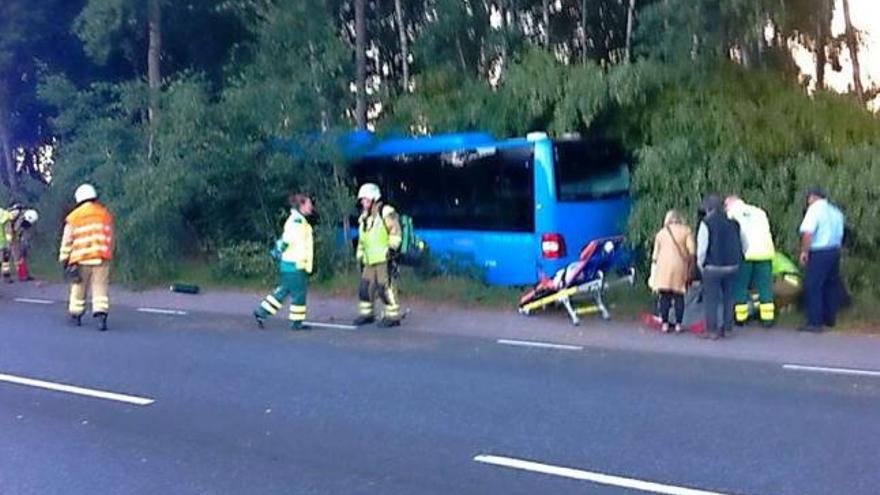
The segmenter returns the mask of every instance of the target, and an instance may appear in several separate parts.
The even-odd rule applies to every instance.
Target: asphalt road
[[[66,326],[61,305],[25,304],[0,300],[0,374],[119,393],[154,401],[141,405],[0,381],[0,493],[7,494],[585,494],[699,493],[752,495],[877,494],[880,488],[880,376],[847,376],[783,369],[779,364],[593,349],[540,349],[499,344],[495,340],[381,329],[287,332],[277,320],[265,331],[255,330],[249,319],[206,314],[154,315],[119,309],[112,315],[110,332]],[[521,460],[534,461],[527,471],[504,466]]]

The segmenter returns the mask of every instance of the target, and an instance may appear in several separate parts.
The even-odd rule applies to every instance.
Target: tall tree
[[[832,21],[832,6],[829,0],[819,0],[815,10],[814,20],[815,28],[814,41],[815,61],[816,83],[816,90],[823,90],[825,86],[825,71],[827,63],[827,57],[826,50],[829,44],[830,38],[830,25]]]
[[[117,80],[146,80],[145,104],[137,116],[138,123],[147,126],[144,145],[148,159],[153,159],[156,154],[156,133],[159,126],[163,79],[187,70],[206,73],[213,84],[218,84],[223,63],[234,45],[246,36],[233,7],[218,7],[216,0],[189,0],[185,2],[170,2],[166,0],[83,0],[85,4],[73,24],[74,31],[81,41],[86,52],[96,63],[115,71],[126,70],[129,76]]]
[[[550,0],[543,0],[542,4],[543,34],[543,43],[546,49],[550,47],[551,40],[550,13]]]
[[[148,159],[152,159],[154,151],[155,129],[158,124],[159,115],[158,102],[162,79],[161,70],[162,48],[162,8],[160,0],[149,0],[148,37],[147,65],[148,69],[149,103],[148,115],[150,127],[148,150]]]
[[[842,0],[845,23],[845,37],[852,61],[854,91],[859,100],[865,102],[865,95],[861,79],[861,70],[859,60],[859,36],[852,23],[851,17],[849,0]]]
[[[355,112],[357,129],[366,129],[367,119],[366,84],[366,43],[365,0],[354,0],[355,6],[355,32],[356,84],[356,108]]]
[[[37,98],[36,89],[40,68],[44,66],[64,68],[79,74],[85,64],[82,53],[77,50],[68,29],[71,20],[80,7],[76,0],[48,0],[36,3],[23,0],[3,0],[0,4],[0,176],[5,184],[11,188],[13,196],[18,194],[20,175],[29,170],[21,170],[14,156],[15,150],[21,148],[33,148],[46,141],[47,109]]]
[[[407,92],[410,90],[409,73],[409,60],[408,37],[406,23],[402,4],[402,0],[395,0],[395,10],[396,22],[399,35],[400,45],[400,57],[402,69],[402,84],[403,92]]]
[[[636,6],[636,0],[629,0],[627,15],[626,33],[625,52],[625,62],[631,62],[631,54],[632,40],[633,28]]]

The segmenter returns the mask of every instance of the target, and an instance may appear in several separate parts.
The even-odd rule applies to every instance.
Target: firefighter
[[[69,315],[75,325],[80,326],[86,309],[86,293],[91,292],[92,312],[93,316],[98,319],[99,330],[106,331],[109,306],[109,283],[110,261],[112,257],[112,217],[105,207],[99,203],[95,188],[89,184],[82,184],[75,191],[76,207],[66,216],[59,256],[59,260],[63,265],[66,278],[71,281],[69,305]]]
[[[12,257],[15,261],[17,279],[22,282],[33,280],[30,275],[27,262],[30,250],[31,229],[39,218],[38,212],[34,209],[26,208],[16,203],[16,208],[12,214],[9,224],[9,228],[11,233],[11,239],[10,244]]]
[[[749,318],[750,289],[757,292],[758,298],[757,312],[760,322],[767,328],[775,323],[775,309],[773,289],[773,276],[772,265],[775,249],[767,213],[757,206],[748,204],[734,194],[726,198],[725,207],[728,217],[739,224],[744,259],[739,268],[735,284],[735,305],[734,309],[735,321],[739,326],[745,324]]]
[[[313,202],[308,195],[300,193],[289,196],[291,212],[284,225],[282,236],[277,242],[271,256],[279,261],[279,283],[273,292],[266,296],[257,309],[253,313],[259,327],[262,328],[264,320],[280,310],[286,297],[290,295],[289,318],[289,329],[294,330],[305,330],[307,284],[308,276],[313,272],[313,230],[308,220],[314,211]]]
[[[11,251],[10,247],[11,241],[11,229],[9,226],[11,223],[11,215],[7,209],[0,209],[0,262],[2,262],[0,269],[3,278],[6,283],[13,283],[13,279],[11,273]]]
[[[393,250],[398,250],[402,242],[401,229],[398,215],[394,208],[381,202],[381,193],[379,187],[372,183],[365,183],[359,188],[358,197],[362,212],[358,220],[358,229],[359,235],[356,256],[362,267],[362,271],[358,291],[358,316],[353,323],[358,326],[373,323],[376,319],[374,312],[374,300],[377,293],[384,304],[384,311],[378,326],[385,327],[400,326],[401,313],[389,267]]]

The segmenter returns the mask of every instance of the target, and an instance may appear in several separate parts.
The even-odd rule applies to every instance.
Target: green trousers
[[[290,297],[289,315],[288,317],[290,324],[300,326],[306,318],[307,274],[302,270],[295,270],[290,272],[280,272],[278,285],[260,304],[254,313],[263,318],[274,315],[282,308],[285,298]]]
[[[772,279],[772,263],[769,259],[765,261],[742,261],[737,276],[734,289],[735,303],[735,319],[737,323],[745,323],[749,317],[750,292],[758,293],[758,314],[762,323],[771,324],[775,321],[775,309]]]

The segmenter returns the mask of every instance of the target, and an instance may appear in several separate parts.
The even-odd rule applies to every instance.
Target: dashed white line
[[[864,376],[880,377],[880,371],[845,368],[826,367],[790,364],[786,364],[782,366],[785,369],[797,371],[806,371],[833,374]]]
[[[154,314],[184,316],[188,314],[186,311],[169,309],[153,308],[137,308],[138,312]]]
[[[305,325],[317,328],[325,328],[347,330],[355,330],[358,328],[353,325],[339,324],[327,323],[308,321],[303,322]]]
[[[63,384],[6,374],[0,374],[0,381],[21,385],[68,393],[102,399],[143,406],[149,405],[155,402],[153,399],[105,391],[86,388],[71,385]]]
[[[584,350],[582,346],[569,345],[530,341],[503,339],[498,339],[497,343],[505,345],[540,348],[549,349],[566,350],[579,351]]]
[[[577,469],[540,463],[521,459],[490,455],[477,455],[473,460],[480,463],[550,475],[591,482],[599,484],[637,490],[667,495],[728,495],[724,493],[664,484],[648,481],[605,474]]]
[[[22,303],[49,305],[54,304],[54,301],[50,300],[43,299],[23,298],[15,298],[14,301]]]

